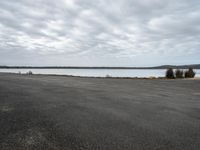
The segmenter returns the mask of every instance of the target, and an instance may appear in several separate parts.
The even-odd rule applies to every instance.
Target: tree
[[[190,68],[186,71],[185,72],[184,76],[185,74],[185,78],[194,78],[196,73],[193,71],[193,68]]]
[[[183,70],[177,69],[175,72],[176,78],[183,78],[184,76],[183,77],[184,73]]]
[[[172,68],[168,68],[170,69],[167,69],[166,74],[166,78],[170,79],[174,79],[175,78],[173,69]]]

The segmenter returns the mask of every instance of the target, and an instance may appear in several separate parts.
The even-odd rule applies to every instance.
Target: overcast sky
[[[200,0],[0,0],[0,65],[32,65],[36,66],[46,65],[79,66],[151,66],[167,64],[191,64],[200,63]]]

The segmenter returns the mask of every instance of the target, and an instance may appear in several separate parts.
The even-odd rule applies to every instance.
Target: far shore
[[[200,64],[190,64],[188,65],[165,65],[149,67],[119,67],[121,66],[116,67],[106,66],[108,67],[102,66],[0,66],[0,69],[166,69],[170,68],[177,69],[186,69],[191,68],[196,69],[200,69]]]

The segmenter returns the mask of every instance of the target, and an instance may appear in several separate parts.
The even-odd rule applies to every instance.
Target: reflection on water
[[[30,71],[34,73],[32,74],[48,74],[65,75],[81,76],[94,77],[104,77],[108,76],[113,77],[152,77],[164,77],[165,75],[165,69],[0,69],[0,72],[4,72],[17,73],[21,72],[22,73],[26,73]],[[195,71],[196,73],[196,77],[200,77],[200,69],[196,69]]]

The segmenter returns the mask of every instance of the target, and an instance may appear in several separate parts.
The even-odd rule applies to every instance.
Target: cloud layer
[[[170,0],[166,1],[156,0],[87,0],[37,0],[33,1],[21,0],[7,0],[5,1],[0,1],[0,65],[49,65],[110,66],[149,66],[163,64],[176,64],[199,63],[200,53],[200,0]]]

